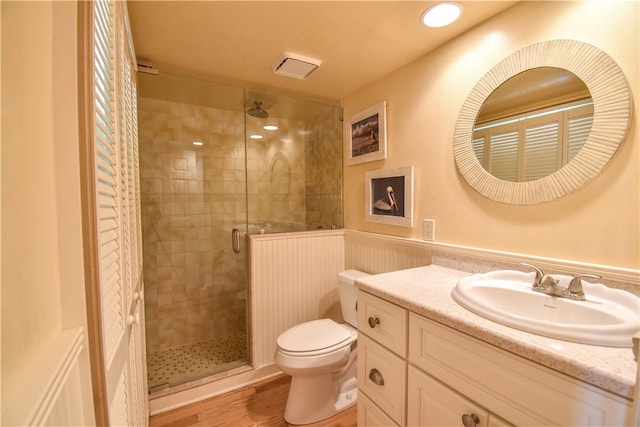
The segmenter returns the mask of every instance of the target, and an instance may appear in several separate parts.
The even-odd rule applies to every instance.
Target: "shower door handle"
[[[232,231],[232,248],[235,253],[240,253],[240,234],[239,229],[235,228]]]

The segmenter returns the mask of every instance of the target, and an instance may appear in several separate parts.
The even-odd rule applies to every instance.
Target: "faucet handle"
[[[541,287],[543,278],[545,276],[543,272],[539,268],[534,265],[526,263],[522,263],[519,265],[526,267],[532,268],[535,272],[536,274],[533,285],[535,287]]]
[[[564,294],[568,297],[574,299],[581,300],[585,300],[585,295],[583,289],[582,283],[582,279],[588,278],[591,279],[601,279],[601,276],[589,274],[582,274],[574,277],[570,282],[568,288],[564,290]]]

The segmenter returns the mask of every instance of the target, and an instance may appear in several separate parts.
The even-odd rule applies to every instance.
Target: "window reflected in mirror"
[[[574,74],[562,68],[548,67],[538,67],[518,74],[504,82],[487,98],[479,112],[473,130],[473,150],[478,160],[485,170],[498,179],[514,182],[532,181],[546,177],[561,168],[575,157],[587,140],[593,123],[593,104],[590,93],[585,84]]]

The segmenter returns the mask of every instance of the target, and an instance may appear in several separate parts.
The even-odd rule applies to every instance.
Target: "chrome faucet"
[[[601,276],[586,274],[575,276],[571,281],[568,287],[564,288],[558,285],[559,280],[554,278],[550,275],[545,274],[537,267],[531,264],[521,263],[522,266],[533,268],[536,274],[532,288],[535,291],[555,296],[581,301],[585,300],[585,295],[582,286],[582,278],[600,279]]]
[[[531,264],[521,263],[522,267],[523,266],[529,267],[535,270],[536,275],[532,287],[533,290],[544,293],[557,296],[562,296],[562,289],[558,285],[559,281],[555,279],[550,275],[545,274],[537,267]]]

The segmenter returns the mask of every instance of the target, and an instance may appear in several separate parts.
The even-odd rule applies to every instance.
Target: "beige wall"
[[[78,147],[76,52],[77,5],[73,2],[2,2],[2,51],[2,151],[1,155],[2,253],[2,370],[2,409],[9,404],[40,359],[47,357],[47,346],[58,337],[63,329],[86,325],[82,255]],[[83,351],[83,368],[88,369],[86,355]],[[83,375],[88,380],[90,374],[86,370]]]
[[[533,206],[510,206],[494,202],[476,193],[456,171],[452,147],[453,133],[458,113],[468,93],[489,69],[503,58],[528,45],[544,40],[566,38],[589,43],[608,53],[618,64],[627,78],[632,94],[635,112],[639,111],[639,82],[638,55],[639,49],[638,2],[616,2],[614,8],[608,2],[526,2],[517,5],[444,46],[381,80],[344,99],[344,114],[346,118],[382,100],[387,100],[388,156],[386,160],[345,167],[345,228],[405,237],[422,238],[422,218],[436,219],[436,241],[447,243],[636,269],[640,267],[639,236],[640,161],[638,121],[633,116],[629,135],[611,163],[599,177],[578,191],[557,201]],[[373,224],[364,221],[364,171],[409,165],[415,168],[414,228]]]

